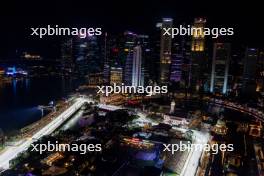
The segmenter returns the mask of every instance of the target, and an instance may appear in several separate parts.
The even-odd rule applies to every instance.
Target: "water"
[[[41,118],[41,111],[37,108],[39,104],[40,105],[47,105],[51,101],[55,101],[67,96],[67,95],[75,90],[82,81],[75,79],[71,78],[53,77],[42,77],[40,78],[29,78],[21,80],[13,80],[9,83],[0,84],[0,127],[6,134],[19,129]]]

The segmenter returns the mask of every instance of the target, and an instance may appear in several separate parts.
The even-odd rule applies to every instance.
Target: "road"
[[[188,157],[186,161],[183,169],[182,170],[181,176],[190,176],[195,175],[199,164],[199,161],[203,151],[201,150],[191,150]],[[209,134],[207,133],[194,130],[192,130],[193,132],[193,138],[194,136],[193,144],[204,145],[208,143],[209,138]]]
[[[75,103],[62,113],[51,121],[51,122],[40,130],[30,138],[26,139],[22,139],[17,146],[8,146],[2,154],[1,152],[0,159],[0,172],[3,168],[3,170],[9,169],[9,161],[17,157],[19,153],[20,153],[28,149],[33,142],[38,140],[39,139],[43,136],[51,134],[54,131],[77,111],[85,102],[90,103],[90,102],[94,102],[94,100],[88,98],[78,97],[80,98],[76,98]],[[112,111],[114,110],[121,109],[120,107],[111,105],[100,104],[96,105],[101,109],[104,109]]]
[[[251,116],[253,116],[253,117],[262,121],[264,121],[264,112],[261,111],[254,108],[252,108],[242,105],[232,102],[226,101],[216,99],[212,99],[209,101],[208,102],[215,105],[223,106],[223,107],[237,111],[239,111],[243,113],[245,113]]]
[[[188,155],[188,157],[180,174],[180,176],[190,176],[195,175],[199,164],[199,160],[201,156],[203,151],[201,150],[191,150]],[[208,143],[209,139],[209,133],[205,132],[198,131],[194,130],[190,130],[193,132],[193,144],[204,145]],[[181,128],[175,127],[171,127],[174,129],[180,131],[184,133],[188,131],[189,130]]]
[[[33,142],[41,138],[42,136],[47,135],[51,133],[57,129],[60,125],[64,123],[64,121],[71,117],[85,102],[94,102],[90,99],[81,98],[77,98],[74,104],[72,105],[66,110],[57,117],[55,118],[47,125],[40,130],[30,138],[22,140],[19,145],[15,146],[11,146],[7,147],[3,153],[1,153],[0,158],[0,171],[1,169],[5,170],[9,168],[9,164],[10,160],[14,159],[20,153],[28,149]]]
[[[23,139],[23,141],[19,144],[20,145],[7,147],[7,149],[0,156],[0,170],[3,169],[5,170],[9,168],[9,163],[10,161],[18,156],[18,154],[28,149],[33,142],[41,138],[42,136],[51,134],[54,131],[69,118],[86,102],[95,102],[91,99],[85,98],[79,97],[81,98],[76,98],[75,103],[57,117],[52,120],[49,124],[44,127],[35,134],[31,137],[33,138]],[[190,152],[187,160],[182,171],[181,175],[195,175],[197,167],[198,167],[199,159],[202,153],[202,151],[196,151],[194,152]],[[207,134],[193,130],[195,138],[195,143],[199,144],[203,144],[207,143],[208,139],[208,138]],[[123,107],[110,105],[101,104],[96,105],[101,109],[104,109],[112,111],[114,110],[121,109]],[[139,117],[140,121],[147,121],[146,116],[145,114],[139,111],[137,114],[140,118]]]

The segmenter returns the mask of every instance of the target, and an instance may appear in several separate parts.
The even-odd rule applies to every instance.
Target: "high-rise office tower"
[[[152,56],[153,53],[151,52],[153,51],[150,46],[150,40],[148,35],[138,35],[137,40],[137,45],[140,45],[142,52],[141,66],[142,68],[142,76],[144,81],[143,82],[144,85],[149,85],[151,79],[154,78],[153,73],[152,75],[153,68],[152,68],[154,60]]]
[[[125,85],[132,85],[132,78],[133,62],[133,50],[132,50],[127,54],[126,61],[124,71],[125,72],[124,77],[124,81]]]
[[[125,56],[121,57],[120,55],[124,53],[124,46],[123,42],[120,42],[120,38],[123,38],[123,36],[121,37],[117,35],[113,35],[107,34],[106,39],[106,46],[105,46],[107,53],[107,59],[110,66],[110,67],[115,65],[116,67],[116,64],[120,66],[122,66],[123,58]]]
[[[146,65],[149,69],[149,84],[151,85],[156,84],[160,82],[160,74],[161,76],[160,67],[160,52],[161,46],[160,48],[161,42],[161,31],[162,23],[160,22],[156,24],[156,26],[155,30],[153,34],[151,34],[151,42],[149,43],[150,45],[151,56],[151,60],[150,61],[144,60],[146,61]]]
[[[110,75],[110,70],[109,55],[109,49],[107,39],[107,33],[104,34],[103,49],[103,58],[104,62],[103,69],[103,80],[104,84],[108,84],[109,83]]]
[[[213,54],[212,66],[211,77],[210,88],[210,92],[215,93],[227,94],[228,84],[228,77],[230,58],[230,44],[226,43],[214,43]]]
[[[125,85],[142,86],[144,85],[145,79],[145,75],[146,73],[148,77],[148,71],[149,67],[144,67],[146,66],[146,62],[144,61],[150,61],[151,58],[149,46],[149,36],[145,35],[138,35],[131,32],[126,32],[126,38],[124,51],[126,51],[126,60],[124,68],[124,73],[125,71],[124,77],[124,81]]]
[[[141,46],[136,46],[135,48],[134,46],[133,56],[133,60],[132,77],[132,86],[144,86],[144,78],[142,66],[142,51]]]
[[[264,92],[264,51],[262,50],[260,50],[258,56],[258,62],[257,66],[258,64],[257,71],[258,75],[257,76],[257,86],[256,91],[260,92]]]
[[[100,49],[98,42],[98,38],[95,36],[86,36],[88,37],[84,38],[77,37],[75,41],[75,51],[76,63],[77,69],[81,76],[82,75],[86,75],[90,73],[97,73],[101,71],[102,64],[100,63],[104,60],[100,58],[101,54]]]
[[[204,29],[206,21],[205,19],[201,18],[195,18],[193,28],[196,28],[197,33],[194,33],[192,37],[191,52],[191,89],[195,91],[199,91],[203,85],[205,78],[205,73],[206,67],[205,67],[207,62],[205,54],[205,42]]]
[[[185,65],[184,64],[184,58],[186,50],[185,45],[185,41],[184,36],[180,36],[178,39],[173,41],[172,48],[171,62],[170,73],[170,81],[176,83],[176,82],[178,83],[182,81],[183,81],[182,78],[183,67],[187,66]],[[183,76],[185,76],[184,74]],[[183,79],[185,79],[184,77]]]
[[[258,64],[259,69],[261,72],[264,71],[264,50],[260,50],[262,51],[259,51]]]
[[[137,36],[135,33],[128,31],[126,31],[124,35],[125,39],[124,48],[124,53],[126,60],[125,59],[124,72],[124,81],[125,85],[132,85],[132,80],[133,62],[133,58],[134,53],[133,50],[136,44]]]
[[[171,53],[172,39],[171,35],[163,35],[163,30],[161,33],[160,50],[160,83],[163,84],[167,84],[169,81],[169,77],[171,61]],[[172,28],[173,24],[173,19],[169,18],[163,18],[162,21],[161,25],[161,29],[166,28]]]
[[[177,53],[178,57],[178,63],[180,62],[179,59],[182,58],[181,63],[181,80],[183,87],[184,85],[185,93],[186,97],[189,90],[191,83],[191,43],[192,45],[191,41],[188,40],[187,36],[181,36],[179,43],[180,49],[177,50],[179,51],[174,52],[173,50],[172,53]],[[173,70],[174,69],[171,69],[171,73]],[[173,66],[173,62],[172,60],[172,64]],[[173,61],[173,56],[172,59]],[[173,48],[175,48],[174,46]]]
[[[242,90],[244,93],[251,94],[255,92],[256,90],[256,72],[257,64],[258,54],[258,50],[254,48],[247,48],[246,51],[243,63],[244,63],[243,76],[243,81]]]
[[[78,73],[82,75],[86,75],[88,72],[88,63],[87,54],[88,50],[87,45],[88,45],[86,39],[81,38],[77,37],[74,40],[74,52],[76,63],[76,69]]]
[[[176,82],[180,82],[181,81],[182,69],[183,55],[181,54],[172,54],[171,65],[170,81]]]
[[[204,29],[206,21],[205,19],[201,18],[195,18],[194,23],[194,25],[192,27],[197,29],[195,33],[193,34],[192,39],[192,43],[191,50],[194,51],[199,52],[204,51],[205,46],[205,42],[204,37],[205,39],[204,33]]]
[[[68,72],[69,73],[73,72],[74,68],[73,51],[73,44],[72,39],[68,39],[64,41],[63,42],[61,45],[61,63],[62,69],[64,72]]]
[[[230,90],[232,94],[233,95],[238,96],[239,92],[240,91],[242,87],[243,73],[243,65],[241,57],[242,58],[243,58],[242,53],[240,48],[236,48],[238,49],[232,49],[232,53],[231,58],[229,69],[229,74],[231,79],[227,81],[230,82]]]
[[[113,85],[114,83],[118,85],[121,85],[122,84],[123,76],[123,69],[120,67],[111,67],[110,72],[110,84]]]

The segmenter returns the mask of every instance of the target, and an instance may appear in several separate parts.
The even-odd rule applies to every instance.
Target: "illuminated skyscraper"
[[[193,37],[192,35],[192,43],[191,50],[193,51],[200,52],[204,51],[204,49],[205,37],[203,31],[204,33],[204,29],[206,21],[206,20],[202,18],[195,18],[193,28],[197,28],[197,33],[194,33]]]
[[[181,38],[180,37],[178,41],[173,41],[172,48],[171,62],[170,73],[170,81],[173,82],[180,82],[182,77],[183,64],[185,53],[185,44],[184,37]]]
[[[86,75],[90,73],[97,73],[101,71],[101,61],[103,61],[103,59],[100,59],[101,54],[99,45],[98,44],[98,38],[95,36],[89,36],[85,38],[79,38],[81,37],[76,38],[75,43],[75,51],[76,63],[77,69],[81,76],[82,75]]]
[[[203,33],[206,21],[205,19],[201,18],[195,18],[193,28],[200,28],[198,29],[200,30],[196,29],[197,33],[194,33],[192,37],[191,50],[191,70],[191,89],[194,91],[200,91],[205,79],[206,68],[206,64],[207,62],[204,50],[205,50],[205,44],[204,46],[205,41],[205,37]]]
[[[144,86],[144,79],[142,67],[142,51],[141,46],[136,46],[135,48],[134,46],[133,57],[133,61],[132,78],[132,86]]]
[[[104,45],[103,49],[104,47],[103,51],[104,55],[104,60],[103,75],[103,80],[104,84],[109,84],[110,80],[110,57],[109,59],[110,53],[110,48],[108,40],[107,33],[105,33],[104,40]]]
[[[124,47],[125,57],[126,57],[124,69],[124,81],[125,85],[132,85],[133,67],[133,58],[134,53],[133,50],[136,44],[137,35],[135,33],[128,31],[126,31],[124,35],[125,35],[125,40]]]
[[[64,41],[61,46],[61,60],[62,70],[68,72],[72,72],[74,68],[73,51],[73,46],[72,39],[68,39]]]
[[[250,94],[255,92],[256,90],[256,74],[258,54],[258,50],[254,48],[247,48],[246,51],[244,61],[243,79],[243,88],[242,88],[244,93],[246,93]]]
[[[121,85],[122,84],[123,74],[123,69],[120,67],[111,67],[110,72],[110,83],[112,86],[115,82],[117,85]]]
[[[228,85],[228,77],[230,58],[230,44],[224,43],[214,43],[213,55],[212,66],[211,77],[210,88],[210,92],[215,93],[220,93],[225,94],[227,93]]]
[[[163,35],[163,29],[161,33],[160,50],[160,82],[161,84],[165,84],[168,83],[169,79],[170,68],[171,60],[171,53],[172,39],[171,35]],[[173,23],[173,19],[169,18],[163,18],[161,26],[161,30],[163,28],[172,28]]]
[[[125,68],[123,69],[125,69],[124,72],[124,81],[125,85],[132,85],[132,77],[133,61],[133,50],[131,50],[128,54],[126,58]]]
[[[138,35],[137,40],[137,44],[140,45],[142,51],[141,68],[143,84],[145,85],[149,85],[150,81],[150,79],[152,79],[155,77],[151,77],[154,75],[151,75],[152,68],[151,67],[154,61],[153,58],[152,51],[150,45],[150,40],[148,35]]]
[[[264,51],[262,50],[260,50],[258,56],[257,77],[257,86],[256,91],[260,92],[260,91],[264,93]]]
[[[172,55],[171,72],[170,77],[170,81],[179,82],[181,80],[182,68],[183,55],[181,54],[174,54]]]

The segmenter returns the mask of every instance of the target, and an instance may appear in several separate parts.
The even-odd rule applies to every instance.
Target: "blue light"
[[[17,67],[8,67],[6,73],[7,75],[11,75],[12,76],[16,74],[17,73],[16,68]]]

